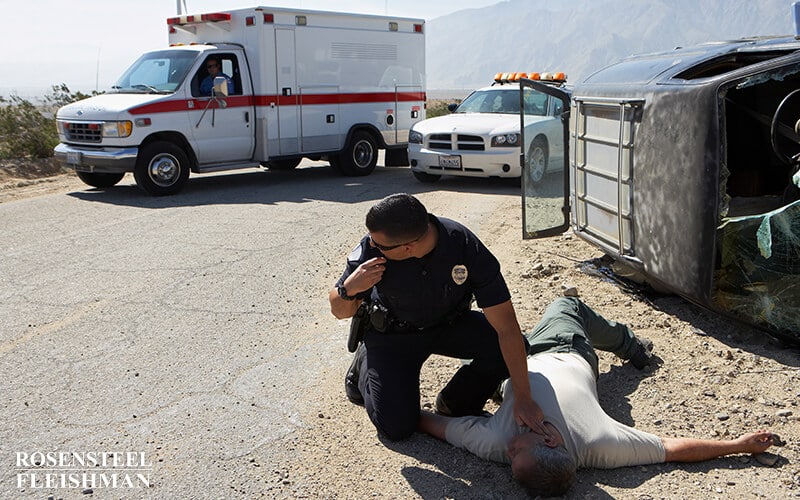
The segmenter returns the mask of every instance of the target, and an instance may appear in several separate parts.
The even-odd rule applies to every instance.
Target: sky
[[[18,95],[27,98],[41,96],[48,92],[52,85],[65,83],[71,91],[90,92],[94,90],[106,90],[142,52],[167,46],[167,18],[177,15],[178,0],[28,0],[13,2],[13,6],[4,10],[7,16],[3,29],[5,43],[4,58],[6,70],[0,80],[0,96]],[[233,0],[184,0],[188,15],[264,5],[270,6],[419,18],[428,20],[460,10],[497,4],[502,0],[268,0],[264,2]]]

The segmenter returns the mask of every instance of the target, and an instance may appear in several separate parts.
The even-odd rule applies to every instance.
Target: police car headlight
[[[103,137],[121,138],[130,136],[132,129],[132,121],[111,121],[103,123]]]
[[[423,140],[423,134],[413,130],[412,129],[409,133],[408,143],[422,144]]]
[[[515,134],[505,134],[492,137],[491,144],[492,147],[519,147],[519,134],[513,133]]]

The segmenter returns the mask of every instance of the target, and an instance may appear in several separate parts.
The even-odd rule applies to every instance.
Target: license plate
[[[71,165],[80,166],[81,164],[81,152],[72,151],[71,152],[67,152],[66,159],[67,164]]]
[[[461,169],[461,157],[458,155],[448,155],[446,156],[439,156],[439,167],[446,169]]]

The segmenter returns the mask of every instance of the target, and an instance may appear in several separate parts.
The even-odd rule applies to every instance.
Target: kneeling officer
[[[364,300],[368,302],[359,315],[364,324],[363,344],[359,345],[345,380],[346,393],[351,402],[364,405],[372,422],[390,440],[406,439],[417,429],[420,416],[419,376],[422,365],[431,354],[473,360],[460,368],[437,396],[435,410],[443,415],[458,416],[479,414],[500,382],[510,376],[516,394],[525,395],[515,400],[514,413],[517,423],[543,435],[547,434],[540,407],[531,399],[526,363],[526,346],[498,261],[471,231],[457,222],[429,214],[418,198],[401,193],[386,197],[371,208],[366,215],[367,234],[348,257],[346,268],[329,295],[332,314],[339,319],[355,316]],[[469,309],[473,296],[483,312]]]

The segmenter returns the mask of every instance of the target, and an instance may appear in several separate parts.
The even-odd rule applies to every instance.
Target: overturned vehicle
[[[520,86],[557,96],[570,106],[562,121],[565,135],[564,174],[537,186],[523,180],[523,233],[526,238],[546,236],[572,228],[577,235],[602,249],[624,268],[655,286],[675,293],[697,304],[751,324],[793,343],[800,343],[800,95],[800,40],[793,37],[768,37],[706,44],[660,53],[630,57],[594,73],[574,87],[572,98],[551,87],[525,79]],[[522,168],[529,162],[523,149]]]

